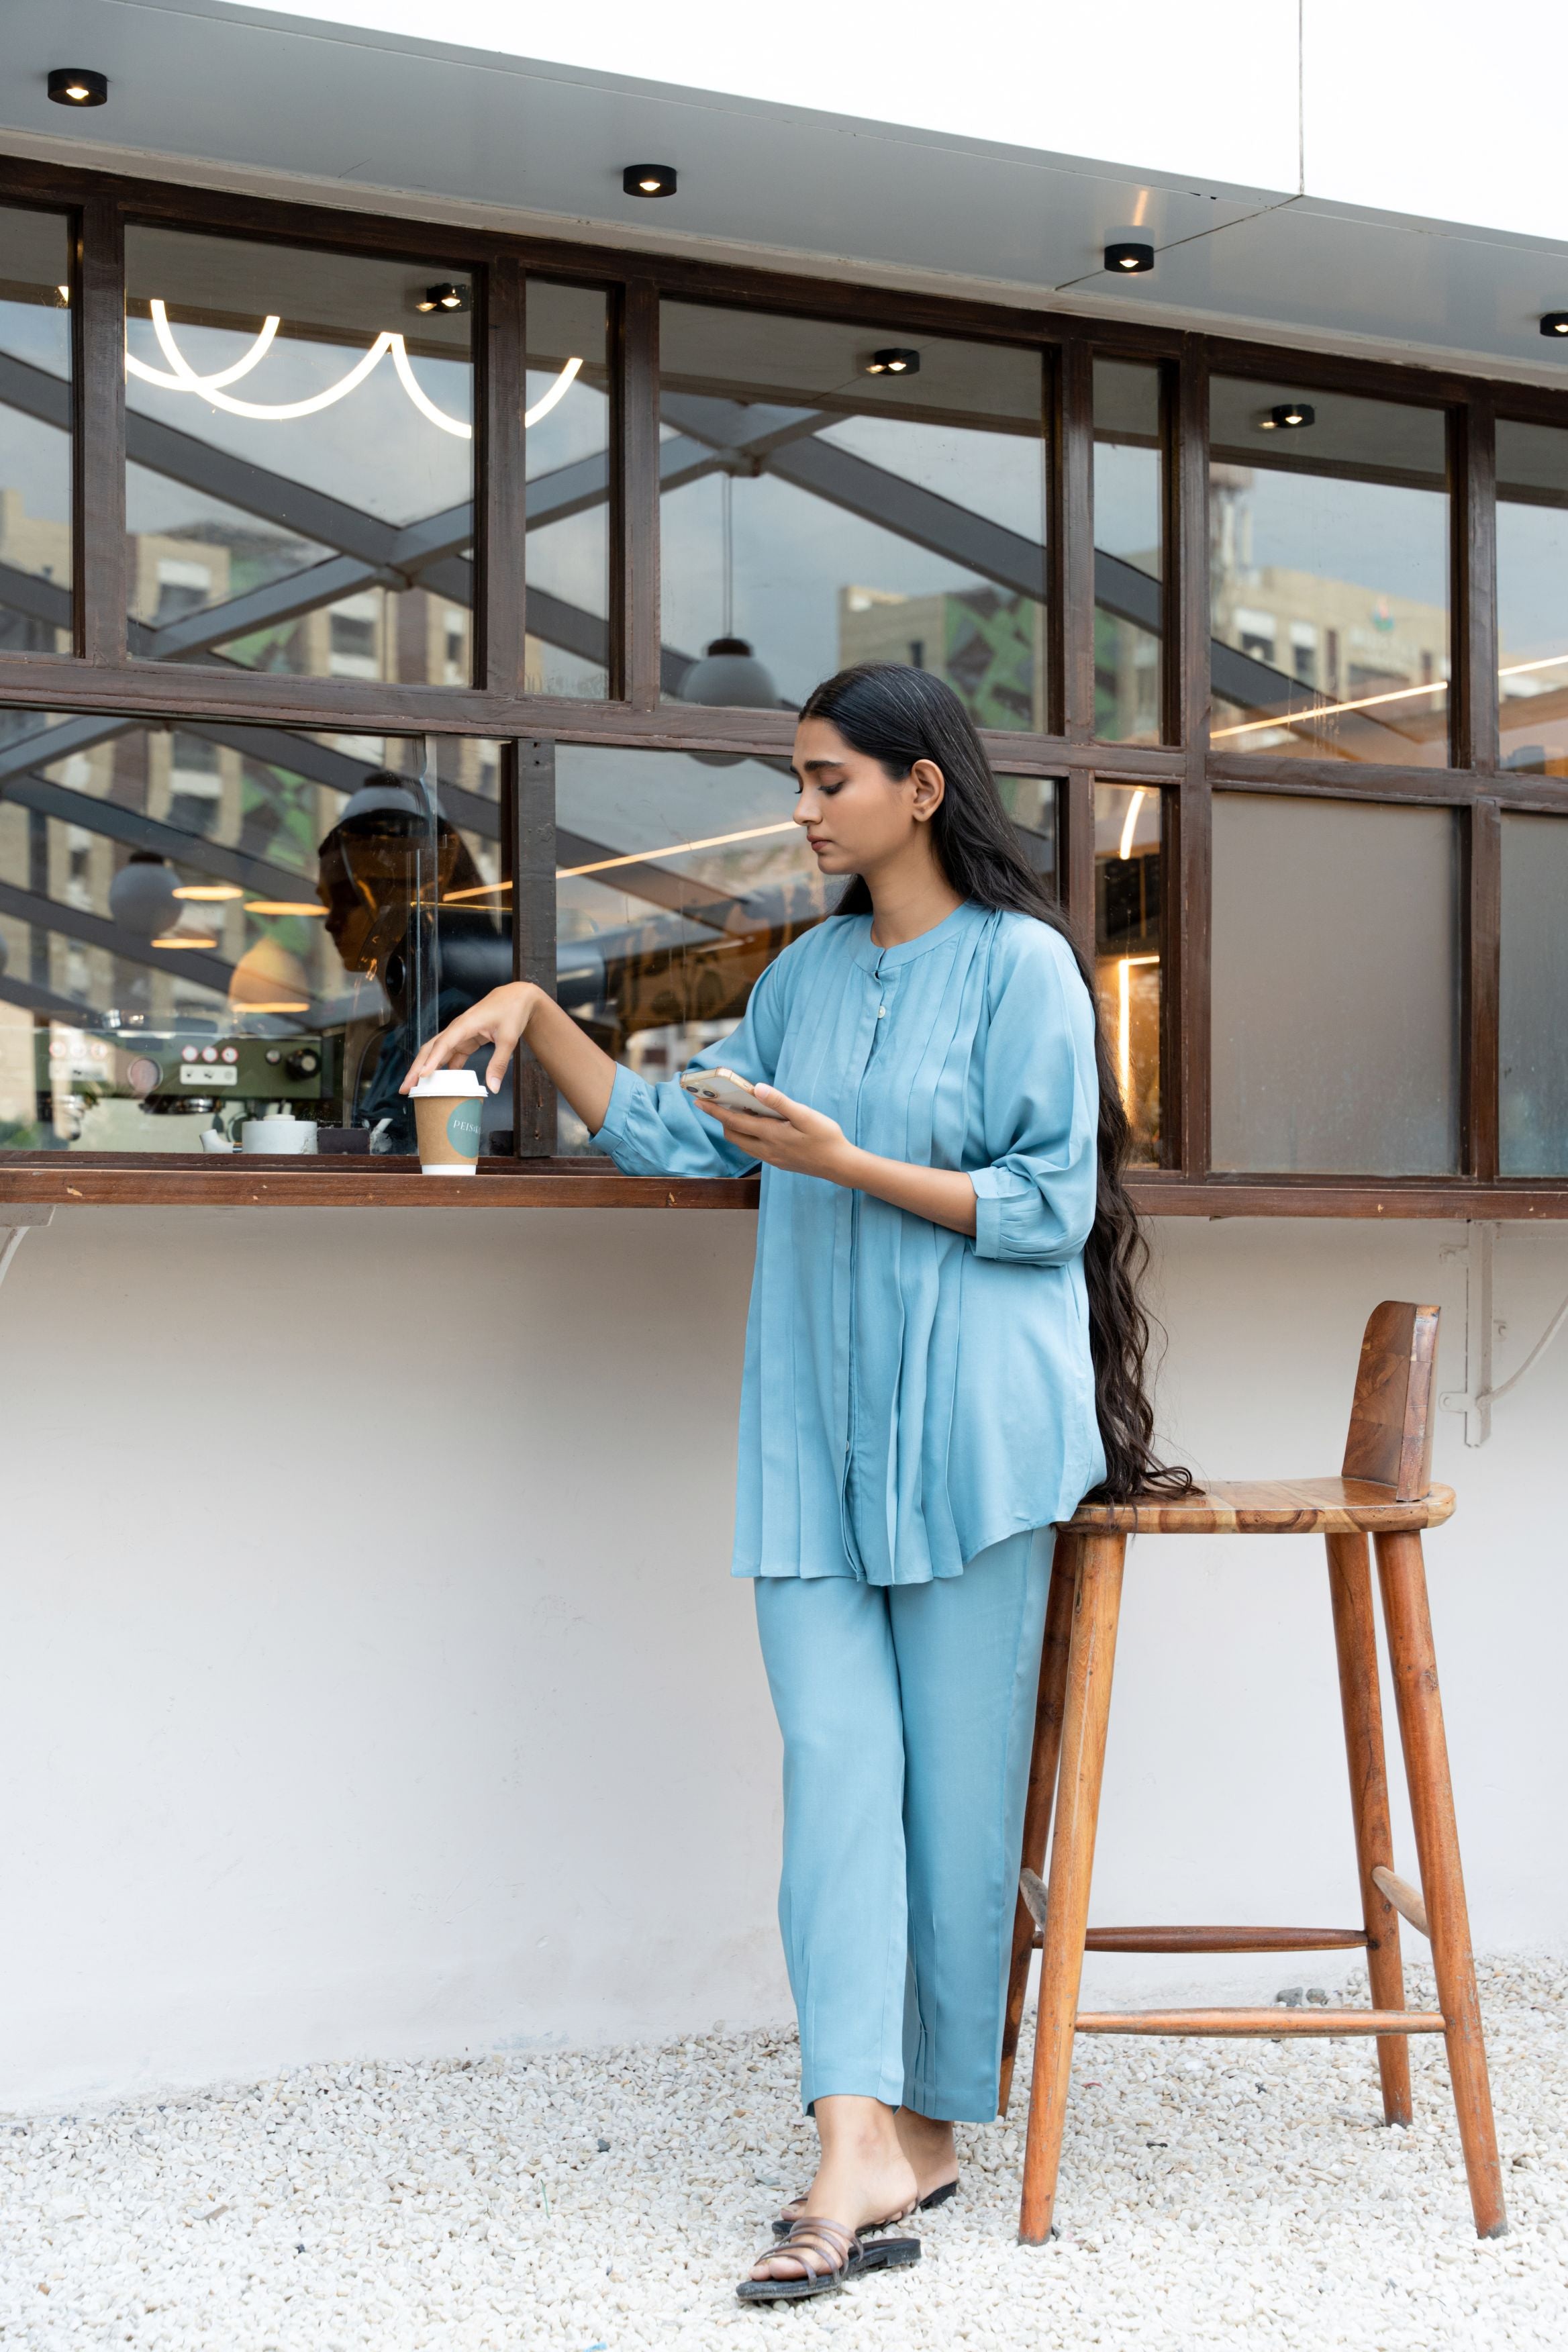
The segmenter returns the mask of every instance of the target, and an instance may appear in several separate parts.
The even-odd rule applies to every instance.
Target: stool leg
[[[1043,1876],[1060,1749],[1076,1581],[1077,1543],[1065,1530],[1058,1530],[1055,1545],[1042,1651],[1035,1732],[1022,1838],[1021,1865]],[[1008,2108],[1033,1945],[1034,1920],[1020,1893],[1016,1900],[999,2082],[998,2115],[1005,2117]]]
[[[1377,1536],[1374,1541],[1414,1823],[1423,1897],[1430,1925],[1433,1957],[1459,2131],[1478,2234],[1489,2239],[1505,2233],[1508,2226],[1502,2193],[1430,1620],[1421,1539],[1415,1532]]]
[[[1036,2041],[1025,2158],[1019,2236],[1025,2243],[1043,2243],[1050,2232],[1068,2090],[1088,1913],[1125,1549],[1125,1537],[1092,1535],[1075,1538],[1078,1563],[1043,1949]]]
[[[1364,1533],[1327,1536],[1330,1585],[1373,2008],[1386,2011],[1405,2008],[1397,1915],[1371,1877],[1374,1866],[1394,1867],[1368,1542]],[[1408,2126],[1412,2119],[1408,2036],[1391,2034],[1378,2037],[1376,2046],[1386,2125]]]

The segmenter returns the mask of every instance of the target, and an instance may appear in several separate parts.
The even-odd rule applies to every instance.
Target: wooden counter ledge
[[[562,1207],[755,1210],[758,1181],[626,1177],[601,1155],[527,1161],[488,1157],[473,1180],[424,1177],[413,1157],[60,1153],[0,1153],[0,1224],[6,1203],[136,1206],[531,1208]],[[1194,1180],[1150,1171],[1131,1178],[1133,1198],[1144,1216],[1353,1218],[1546,1222],[1568,1219],[1568,1184],[1511,1186],[1281,1179]]]

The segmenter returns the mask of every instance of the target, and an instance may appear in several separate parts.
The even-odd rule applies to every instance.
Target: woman
[[[405,1084],[493,1040],[492,1088],[523,1037],[603,1148],[627,1171],[719,1175],[763,1167],[762,1206],[742,1388],[735,1573],[753,1580],[762,1646],[784,1748],[784,1850],[779,1915],[800,2027],[804,2101],[820,2133],[817,2174],[738,2291],[744,2300],[802,2299],[868,2267],[919,2258],[919,2242],[858,2234],[954,2192],[953,2121],[993,2118],[1052,1536],[1091,1487],[1125,1495],[1157,1473],[1141,1370],[1147,1330],[1134,1294],[1141,1240],[1121,1179],[1129,1132],[1081,960],[1005,815],[979,738],[952,689],[921,670],[869,663],[830,678],[805,704],[795,738],[796,816],[823,874],[850,877],[834,917],[793,942],[759,979],[740,1029],[696,1058],[754,1083],[759,1111],[702,1108],[676,1082],[652,1087],[612,1062],[536,987],[498,989],[426,1046]]]

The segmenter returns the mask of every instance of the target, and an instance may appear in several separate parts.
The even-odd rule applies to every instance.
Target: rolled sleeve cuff
[[[984,1258],[1000,1258],[1003,1255],[1003,1173],[994,1167],[970,1171],[970,1181],[976,1195],[975,1255]]]
[[[602,1126],[589,1139],[592,1149],[613,1155],[630,1145],[628,1120],[642,1082],[625,1065],[617,1065],[610,1098]]]

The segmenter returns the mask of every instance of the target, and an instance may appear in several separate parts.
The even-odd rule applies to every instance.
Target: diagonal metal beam
[[[47,1013],[68,1020],[76,1026],[87,1029],[101,1028],[104,1024],[102,1013],[98,1010],[52,990],[9,974],[0,972],[0,1000],[30,1012]]]
[[[180,829],[114,803],[60,785],[46,778],[30,775],[16,780],[4,794],[7,803],[36,810],[53,819],[157,855],[275,899],[297,898],[310,887],[308,877]]]
[[[106,950],[118,958],[177,977],[193,978],[221,994],[227,995],[235,967],[224,960],[201,950],[161,951],[135,932],[110,920],[0,881],[0,913]]]

